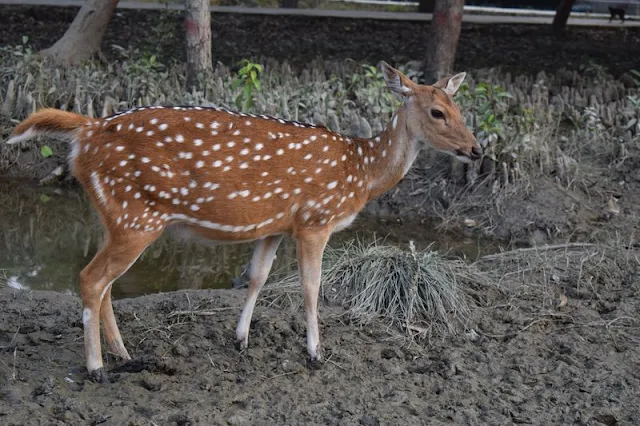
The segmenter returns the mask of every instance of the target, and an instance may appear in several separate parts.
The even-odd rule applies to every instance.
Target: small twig
[[[300,373],[297,371],[291,371],[293,372],[288,372],[275,375],[267,377],[268,376],[264,376],[265,381],[266,380],[269,380],[281,377],[291,375]]]
[[[216,364],[215,363],[211,357],[209,353],[207,353],[207,356],[213,368],[216,368]]]
[[[182,315],[206,316],[216,315],[219,312],[233,310],[237,310],[242,309],[239,307],[225,307],[221,308],[216,308],[204,311],[191,311],[193,310],[175,311],[171,312],[166,318],[171,318],[175,316]]]
[[[489,260],[493,260],[510,255],[534,251],[541,251],[561,249],[580,248],[591,247],[596,246],[596,244],[590,243],[567,243],[565,244],[561,244],[540,246],[521,248],[503,252],[484,256],[479,259],[480,261]]]
[[[16,381],[17,377],[16,370],[16,365],[17,351],[17,347],[14,348],[13,357],[13,368],[12,377],[13,381]]]

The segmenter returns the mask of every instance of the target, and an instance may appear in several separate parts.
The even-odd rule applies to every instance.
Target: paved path
[[[263,8],[256,8],[232,6],[212,6],[210,10],[214,13],[229,13],[267,15],[325,17],[360,19],[422,21],[431,21],[432,14],[401,12],[387,12],[344,10],[307,9]],[[513,16],[501,14],[467,14],[463,15],[463,22],[479,24],[513,24],[550,25],[554,17],[542,16]],[[569,18],[568,25],[576,26],[611,27],[640,27],[640,20],[626,21],[623,25],[618,21],[609,24],[608,19],[576,18]],[[0,4],[42,5],[51,6],[72,6],[79,7],[85,2],[81,0],[0,0]],[[184,9],[184,4],[180,3],[166,5],[157,3],[129,1],[121,1],[117,7],[121,9],[152,9],[156,10],[163,9],[180,10]]]

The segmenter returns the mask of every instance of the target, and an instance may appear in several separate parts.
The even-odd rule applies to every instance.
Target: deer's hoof
[[[102,384],[109,383],[109,377],[106,371],[103,367],[101,367],[90,372],[90,377],[94,382]]]

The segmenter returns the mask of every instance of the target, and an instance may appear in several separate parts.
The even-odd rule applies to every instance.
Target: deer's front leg
[[[297,236],[297,256],[300,276],[304,297],[306,317],[307,333],[307,346],[308,352],[312,361],[317,361],[321,360],[321,355],[319,345],[319,333],[317,309],[318,301],[318,296],[320,285],[323,253],[329,237],[330,233],[326,231],[319,232],[305,232]]]

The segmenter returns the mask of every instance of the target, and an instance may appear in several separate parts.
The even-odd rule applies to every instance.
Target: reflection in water
[[[8,286],[21,289],[48,290],[78,294],[78,275],[96,252],[101,243],[102,231],[97,217],[89,205],[83,192],[75,188],[66,189],[41,187],[15,181],[0,183],[0,275]],[[183,289],[218,288],[230,288],[232,279],[240,275],[251,255],[253,243],[215,246],[170,237],[170,232],[152,245],[131,268],[113,287],[112,293],[115,298],[133,297],[145,294]],[[477,240],[434,231],[433,226],[413,223],[404,225],[378,222],[361,216],[349,230],[333,235],[330,245],[340,245],[346,240],[357,238],[363,241],[381,240],[388,244],[407,244],[412,239],[418,248],[424,248],[433,243],[433,248],[450,250],[451,254],[473,259],[478,256],[480,247]],[[295,243],[287,237],[280,246],[273,270],[286,271],[295,268]],[[482,252],[492,252],[498,248],[483,242]]]

